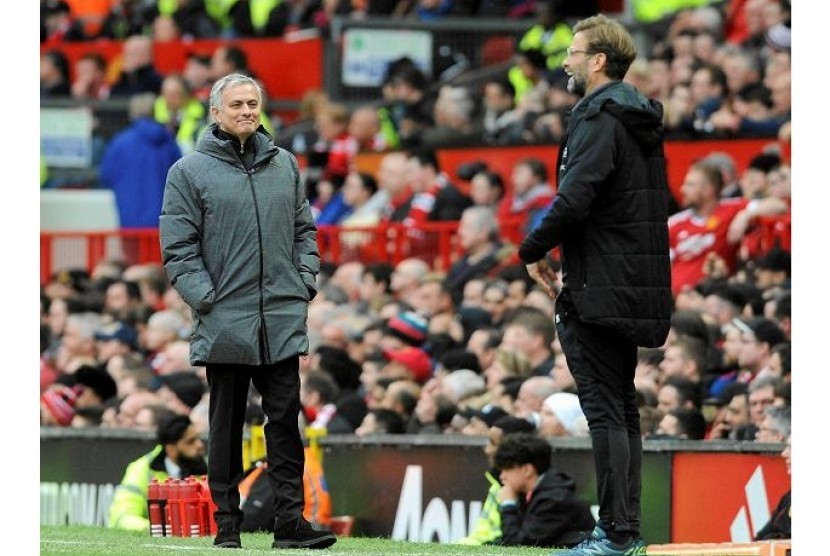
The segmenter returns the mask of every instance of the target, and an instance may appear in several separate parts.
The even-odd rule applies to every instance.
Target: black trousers
[[[205,367],[210,390],[208,460],[208,480],[213,500],[217,507],[215,514],[217,523],[231,519],[241,522],[239,484],[243,476],[242,443],[249,388],[252,381],[262,398],[262,404],[267,420],[264,430],[268,462],[267,475],[274,492],[275,506],[275,527],[287,522],[301,518],[304,504],[303,493],[304,449],[298,419],[301,406],[299,399],[299,357],[295,356],[274,364],[258,366],[226,364],[210,364]]]
[[[555,316],[557,332],[567,362],[576,383],[581,406],[588,421],[592,442],[597,485],[597,497],[599,504],[599,524],[604,530],[624,534],[639,535],[641,515],[641,481],[642,449],[636,393],[633,380],[637,359],[637,345],[611,328],[583,322],[579,319],[567,294],[563,294],[557,299]]]

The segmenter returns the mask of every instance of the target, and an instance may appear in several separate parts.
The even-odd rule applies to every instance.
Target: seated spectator
[[[111,97],[126,97],[142,93],[152,93],[156,95],[160,94],[163,77],[155,66],[153,44],[151,37],[139,35],[134,35],[125,40],[122,47],[120,62],[120,71],[116,80],[112,86],[110,93]]]
[[[497,498],[502,486],[499,479],[501,471],[495,466],[494,456],[504,437],[512,433],[534,433],[536,427],[529,421],[508,415],[496,419],[488,428],[487,436],[488,441],[484,448],[484,452],[487,458],[489,469],[483,474],[490,485],[479,516],[469,535],[455,541],[455,543],[465,545],[483,545],[497,542],[501,535],[501,515],[499,511],[499,502]]]
[[[97,38],[118,41],[123,41],[132,36],[141,35],[149,35],[152,25],[153,18],[149,10],[153,8],[140,0],[113,0],[112,4],[101,25]]]
[[[502,145],[518,144],[522,140],[523,122],[521,116],[515,109],[516,92],[512,83],[507,79],[494,78],[484,83],[481,120],[478,126],[482,131],[485,144]]]
[[[694,440],[700,440],[704,439],[706,431],[706,422],[701,410],[695,407],[676,407],[669,410],[660,421],[652,438],[658,437],[665,438],[678,438]]]
[[[358,152],[383,152],[387,148],[384,137],[381,131],[380,122],[377,111],[373,108],[368,106],[359,107],[352,111],[349,121],[348,128],[348,133],[358,142]]]
[[[168,15],[157,15],[152,22],[152,38],[155,43],[172,43],[182,40],[182,33],[174,18]]]
[[[116,489],[109,510],[108,527],[118,529],[147,532],[150,526],[147,500],[149,483],[153,478],[162,482],[169,477],[181,479],[194,475],[203,475],[208,471],[204,457],[206,450],[205,443],[187,416],[168,414],[160,420],[157,429],[158,444],[149,452],[129,464],[119,485]]]
[[[459,244],[462,249],[462,256],[453,264],[448,273],[447,281],[457,305],[461,303],[465,286],[471,279],[493,277],[509,257],[512,247],[508,244],[503,243],[499,234],[499,224],[494,210],[483,206],[475,206],[465,209],[461,216],[458,229]]]
[[[430,221],[458,221],[461,217],[464,210],[472,204],[470,198],[461,192],[456,185],[452,183],[448,175],[441,170],[435,151],[430,149],[420,149],[411,154],[408,161],[408,172],[409,184],[415,194],[412,199],[411,206],[404,223],[408,225],[414,225]]]
[[[765,408],[764,413],[764,417],[755,435],[755,441],[760,442],[782,443],[786,442],[790,435],[791,429],[791,411],[790,407],[784,406],[770,406]]]
[[[406,431],[406,423],[398,412],[390,409],[382,408],[376,408],[368,411],[361,424],[355,431],[356,436],[364,436],[376,434],[404,434]]]
[[[193,52],[188,54],[182,74],[194,98],[203,103],[209,102],[209,96],[211,87],[210,66],[210,57],[199,53]]]
[[[40,94],[41,98],[69,97],[71,93],[69,77],[69,64],[68,60],[64,54],[58,50],[48,50],[40,57]]]
[[[180,415],[190,415],[192,411],[204,398],[207,391],[207,386],[204,381],[191,371],[180,371],[156,377],[153,382],[157,385],[155,390],[161,403],[169,410]]]
[[[789,489],[779,500],[771,515],[769,520],[756,534],[754,538],[757,541],[775,539],[790,539],[792,535],[791,532],[791,499],[792,493]],[[786,446],[781,454],[785,461],[788,474],[791,474],[791,439],[788,433],[786,440]]]
[[[475,105],[467,88],[445,85],[440,89],[433,107],[433,124],[424,130],[420,138],[420,144],[425,147],[434,148],[443,148],[475,146],[480,144],[481,139],[480,130],[476,129],[473,117]]]
[[[401,378],[410,379],[420,384],[424,384],[428,379],[432,377],[432,368],[433,364],[432,359],[427,352],[422,349],[411,346],[407,346],[397,349],[383,349],[383,354],[388,363],[381,369],[381,376],[392,378]]]
[[[339,396],[339,389],[333,378],[326,371],[311,371],[302,378],[300,397],[303,408],[303,412],[310,426],[324,428],[328,434],[350,434],[354,433],[354,427],[344,416],[340,414],[336,403]]]
[[[501,518],[501,537],[493,544],[549,547],[573,547],[581,541],[596,524],[588,503],[579,498],[573,478],[551,466],[552,449],[547,440],[525,433],[518,433],[505,436],[494,455],[494,463],[500,470],[500,478],[503,485],[497,496]]]
[[[82,387],[71,387],[61,384],[56,384],[49,387],[41,394],[40,403],[40,426],[52,426],[67,427],[71,425],[75,415],[75,407],[77,402],[78,394]]]
[[[499,173],[485,168],[475,173],[471,180],[470,187],[470,197],[474,205],[488,207],[496,210],[505,193],[505,187],[503,179]]]
[[[499,206],[497,215],[499,219],[516,219],[522,223],[522,229],[529,225],[536,213],[540,211],[545,211],[553,200],[555,193],[548,181],[547,169],[541,161],[535,158],[527,158],[519,161],[514,167],[511,177],[512,191],[503,198]]]
[[[705,162],[697,162],[692,164],[686,174],[681,190],[685,209],[669,217],[670,252],[672,263],[672,290],[676,295],[686,287],[698,284],[707,272],[706,264],[712,265],[712,260],[706,257],[711,253],[716,253],[725,263],[727,272],[734,272],[740,241],[753,217],[782,214],[788,210],[787,204],[779,199],[768,198],[750,201],[743,199],[724,199],[720,197],[723,184],[723,176],[719,168]]]
[[[207,112],[203,103],[195,97],[187,81],[182,74],[172,73],[165,77],[162,83],[160,96],[155,100],[153,113],[154,119],[165,126],[175,138],[183,155],[195,150],[196,141],[207,123]]]
[[[74,66],[74,79],[71,85],[71,94],[74,99],[81,100],[106,100],[110,94],[110,87],[107,77],[107,60],[98,52],[88,52],[77,59]]]
[[[63,43],[80,42],[88,39],[85,31],[83,22],[74,16],[70,3],[64,0],[46,0],[41,3],[41,45],[57,46]]]
[[[422,132],[433,124],[432,101],[428,92],[428,78],[409,58],[403,58],[390,64],[384,83],[384,95],[387,102],[378,111],[386,142],[389,148],[412,148],[420,145]]]
[[[544,400],[539,418],[538,433],[542,438],[565,437],[589,437],[588,424],[576,394],[564,392],[556,392]]]
[[[156,21],[161,17],[166,17],[171,19],[183,40],[188,41],[195,39],[207,39],[219,37],[221,29],[219,24],[208,12],[206,5],[206,0],[178,0],[172,7],[163,7],[160,3],[152,5],[147,9],[146,16],[150,21]]]

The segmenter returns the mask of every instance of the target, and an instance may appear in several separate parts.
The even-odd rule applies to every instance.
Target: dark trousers
[[[611,328],[582,322],[565,294],[557,299],[555,320],[560,342],[569,367],[576,383],[581,406],[588,421],[592,442],[597,485],[597,497],[599,504],[599,524],[604,530],[639,536],[641,513],[641,481],[642,449],[636,393],[633,381],[637,358],[637,345]]]
[[[267,474],[274,493],[276,526],[301,518],[304,504],[303,492],[304,450],[298,419],[301,406],[299,399],[299,357],[295,356],[271,365],[254,366],[227,364],[206,365],[207,377],[210,390],[209,417],[208,480],[213,500],[217,507],[215,517],[218,523],[230,519],[241,520],[239,484],[243,476],[242,443],[249,389],[251,381],[262,397],[262,407],[267,419],[264,429],[268,463]]]

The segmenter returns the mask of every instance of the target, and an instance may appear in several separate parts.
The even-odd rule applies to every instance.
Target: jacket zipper
[[[255,217],[257,228],[257,234],[259,250],[259,314],[260,318],[259,339],[259,344],[260,358],[263,364],[270,364],[270,348],[268,340],[267,328],[264,313],[264,297],[263,293],[264,271],[264,264],[263,245],[260,216],[258,207],[258,203],[255,191],[252,170],[245,167],[252,196],[255,212]],[[242,154],[243,146],[239,153]]]

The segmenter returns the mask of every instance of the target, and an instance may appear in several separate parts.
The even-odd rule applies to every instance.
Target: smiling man
[[[634,381],[638,347],[660,347],[667,337],[673,308],[667,219],[669,195],[663,149],[662,105],[647,98],[622,80],[636,56],[634,40],[621,24],[601,14],[578,22],[562,65],[569,76],[568,91],[582,97],[573,109],[557,163],[557,194],[541,222],[524,240],[518,252],[529,273],[551,297],[556,296],[555,320],[559,341],[577,386],[580,404],[589,424],[596,472],[599,519],[590,539],[560,556],[632,556],[646,553],[645,542],[640,536],[642,444]],[[557,297],[557,274],[545,255],[561,244],[563,284]]]
[[[269,480],[275,495],[274,548],[325,548],[337,541],[331,532],[314,529],[302,516],[304,451],[298,425],[300,406],[299,356],[310,351],[306,327],[309,302],[316,293],[315,282],[320,263],[315,228],[294,155],[274,145],[270,136],[259,125],[263,93],[254,78],[232,73],[216,82],[210,93],[210,112],[215,122],[204,131],[194,151],[178,161],[168,173],[160,224],[162,256],[170,282],[194,313],[189,362],[196,366],[205,366],[210,392],[208,474],[218,530],[214,545],[227,548],[240,548],[241,519],[239,483],[243,475],[242,440],[250,382],[262,396],[262,407],[268,419],[265,431]]]

